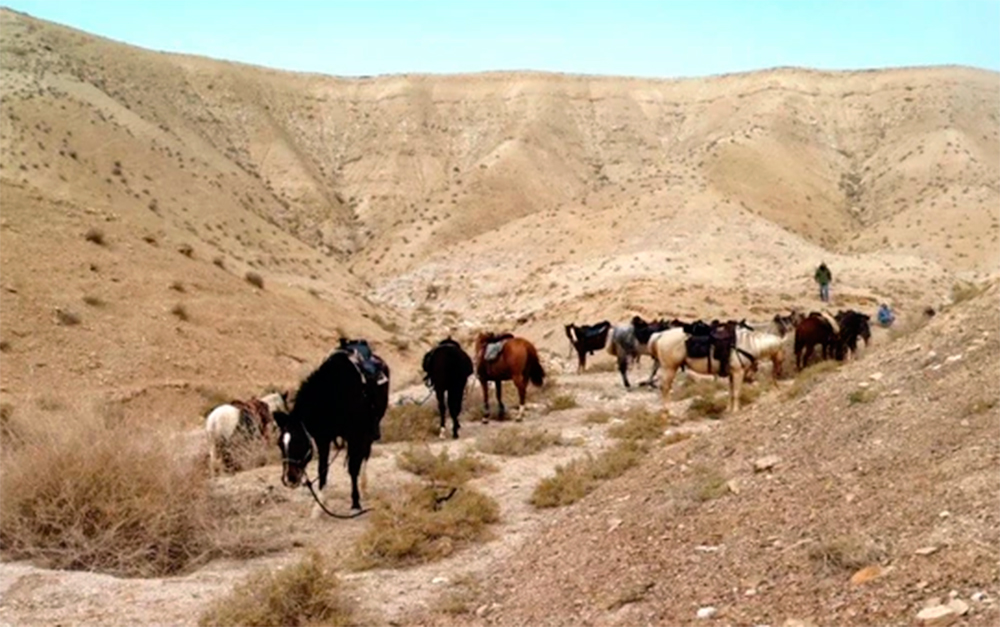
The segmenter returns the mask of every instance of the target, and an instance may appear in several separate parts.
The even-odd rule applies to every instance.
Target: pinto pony
[[[618,369],[620,373],[625,387],[630,389],[631,385],[627,376],[629,358],[636,360],[642,355],[651,355],[648,344],[652,335],[670,327],[671,323],[664,320],[659,320],[648,322],[635,315],[629,324],[615,326],[611,332],[611,338],[607,345],[607,352],[616,357],[618,362]],[[659,367],[659,363],[654,359],[653,369],[646,383],[651,384]]]
[[[448,337],[425,354],[422,365],[425,375],[425,382],[435,391],[440,418],[440,426],[439,437],[444,438],[446,433],[445,422],[447,409],[452,419],[452,438],[458,439],[460,426],[459,419],[468,378],[474,371],[472,360],[458,342]]]
[[[522,421],[527,387],[529,381],[540,388],[543,384],[545,374],[534,345],[526,339],[508,334],[498,335],[491,333],[481,333],[476,337],[475,350],[475,371],[482,387],[484,408],[483,423],[488,422],[490,412],[488,382],[495,382],[497,400],[500,419],[505,415],[505,407],[502,401],[502,381],[511,380],[517,389],[519,397],[519,405],[516,420]],[[498,351],[495,347],[498,343],[502,344]]]
[[[734,413],[739,410],[739,395],[745,378],[752,375],[756,368],[756,362],[753,356],[737,346],[731,348],[728,355],[716,355],[714,359],[707,357],[689,358],[686,344],[688,335],[683,328],[671,328],[653,335],[649,342],[650,355],[657,360],[664,372],[661,384],[661,392],[664,408],[666,410],[674,380],[678,370],[682,367],[699,374],[708,375],[718,375],[724,359],[728,360],[726,368],[730,385],[730,397],[729,410]]]
[[[268,441],[272,430],[273,414],[278,411],[287,411],[287,403],[288,391],[280,393],[272,393],[261,398],[244,401],[237,400],[216,407],[207,415],[205,428],[209,443],[209,469],[212,476],[218,473],[220,465],[225,471],[235,471],[240,466],[234,456],[235,450],[249,445],[256,441]]]

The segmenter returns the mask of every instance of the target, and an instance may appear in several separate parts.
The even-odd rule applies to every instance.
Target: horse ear
[[[283,411],[278,411],[274,412],[272,416],[275,422],[278,426],[280,430],[285,431],[287,428],[289,421],[289,415]]]
[[[289,398],[290,394],[290,390],[286,389],[280,393],[282,400],[286,407],[288,407]]]

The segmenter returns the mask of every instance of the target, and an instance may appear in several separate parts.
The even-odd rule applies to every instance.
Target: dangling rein
[[[333,512],[328,509],[319,498],[313,487],[312,482],[303,471],[304,482],[316,502],[322,510],[329,516],[339,519],[353,519],[371,511],[371,508],[362,509],[352,514],[346,515]]]

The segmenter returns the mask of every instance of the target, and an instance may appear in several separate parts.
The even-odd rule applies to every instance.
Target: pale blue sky
[[[446,73],[500,70],[529,70],[664,78],[701,76],[784,66],[824,69],[852,69],[957,64],[1000,71],[1000,0],[833,0],[635,1],[539,0],[459,0],[455,1],[351,0],[213,2],[209,0],[0,0],[0,4],[48,20],[149,49],[193,54],[284,69],[347,76],[407,73]]]

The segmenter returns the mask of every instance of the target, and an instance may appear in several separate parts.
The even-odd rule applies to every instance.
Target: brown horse
[[[480,333],[476,339],[475,352],[476,374],[482,386],[484,407],[483,422],[488,422],[490,413],[488,383],[494,380],[500,419],[505,415],[505,409],[502,399],[502,381],[511,380],[517,389],[519,396],[519,405],[516,421],[522,420],[527,387],[529,379],[535,386],[542,386],[545,374],[534,345],[526,339],[507,334]],[[494,345],[501,343],[499,350]]]
[[[796,356],[796,367],[800,371],[806,367],[813,355],[815,345],[822,344],[822,358],[827,359],[837,356],[836,352],[839,341],[839,329],[835,329],[828,319],[819,314],[811,314],[798,323],[795,329],[794,351]]]

